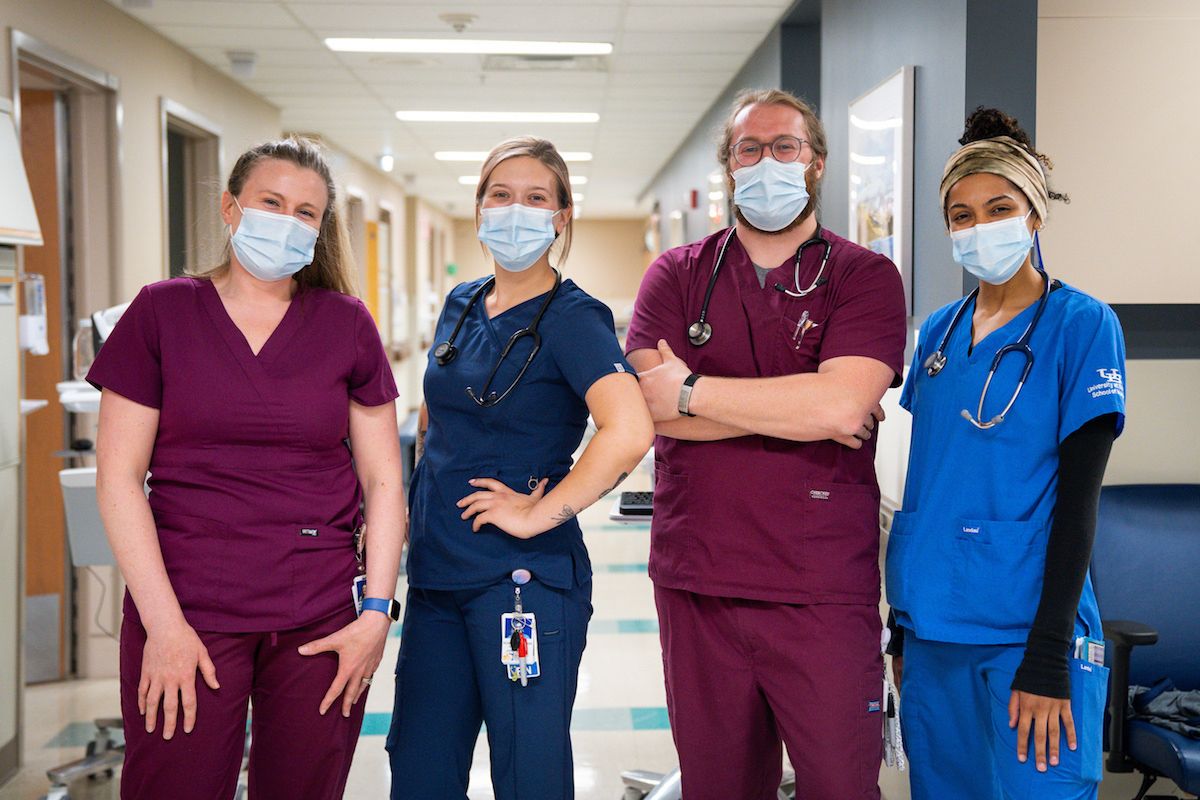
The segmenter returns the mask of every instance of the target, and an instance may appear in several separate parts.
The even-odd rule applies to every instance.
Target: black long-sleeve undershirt
[[[1070,697],[1068,658],[1072,643],[1075,617],[1090,561],[1095,532],[1100,490],[1112,445],[1116,436],[1116,414],[1107,414],[1090,420],[1067,437],[1059,446],[1059,475],[1053,522],[1049,535],[1041,596],[1022,662],[1010,688],[1038,695],[1065,699]]]
[[[1042,591],[1032,628],[1027,638],[1025,655],[1010,688],[1039,695],[1065,699],[1070,697],[1068,659],[1078,605],[1090,561],[1101,485],[1116,432],[1116,414],[1108,414],[1094,418],[1069,435],[1058,447],[1059,463],[1058,484],[1052,526],[1048,539]],[[895,623],[894,614],[889,614],[888,627],[893,632],[887,653],[895,655],[903,654],[903,628]]]

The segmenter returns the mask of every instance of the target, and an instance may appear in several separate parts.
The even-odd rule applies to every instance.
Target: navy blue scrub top
[[[479,394],[510,335],[531,323],[547,295],[535,297],[489,319],[483,298],[471,309],[455,341],[459,355],[444,367],[429,353],[423,391],[430,416],[423,457],[415,470],[410,491],[410,546],[407,570],[411,587],[439,589],[479,588],[505,578],[516,568],[527,568],[543,583],[564,589],[590,581],[591,565],[575,518],[526,541],[511,536],[491,524],[474,533],[455,503],[474,491],[469,478],[497,478],[516,491],[528,494],[539,479],[549,478],[548,493],[567,475],[586,428],[589,413],[584,398],[593,382],[611,373],[633,371],[624,358],[616,337],[611,310],[565,279],[538,326],[543,345],[519,384],[503,401],[489,408],[480,408],[464,391],[470,385]],[[459,285],[449,293],[433,342],[445,342],[476,291],[486,278]],[[502,394],[520,370],[533,346],[531,337],[524,337],[504,361],[490,388]]]

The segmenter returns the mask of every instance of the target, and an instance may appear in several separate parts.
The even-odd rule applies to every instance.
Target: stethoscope
[[[803,298],[828,281],[824,274],[831,250],[833,244],[823,236],[822,230],[819,226],[815,235],[801,244],[796,253],[794,265],[794,289],[789,289],[777,282],[774,286],[775,290],[794,298]],[[735,233],[735,228],[730,228],[720,248],[709,279],[700,313],[697,321],[690,325],[687,331],[688,338],[692,345],[699,347],[707,343],[712,337],[713,331],[712,326],[707,320],[708,309],[713,290],[728,246]],[[803,252],[808,246],[817,243],[824,244],[824,251],[817,276],[807,288],[800,289],[800,265]]]
[[[975,417],[966,409],[961,409],[961,416],[979,429],[985,430],[1000,424],[1015,403],[1034,365],[1034,355],[1028,343],[1044,310],[1051,290],[1051,281],[1044,269],[1039,268],[1038,272],[1045,284],[1033,317],[1018,340],[999,349],[992,362],[980,396]],[[990,384],[1004,356],[1014,352],[1022,355],[1025,363],[1020,379],[1008,403],[1000,413],[986,422],[981,422],[983,410]],[[952,333],[968,307],[974,303],[979,291],[978,286],[965,298],[956,311],[936,350],[925,361],[923,366],[930,377],[936,377],[946,365],[948,359],[945,350]]]
[[[502,401],[514,390],[540,350],[542,341],[537,329],[547,309],[561,285],[561,274],[554,269],[555,283],[530,324],[512,334],[505,345],[482,390],[477,394],[472,387],[467,386],[465,392],[475,403],[484,408],[495,406]],[[466,319],[480,298],[486,295],[494,285],[496,280],[493,275],[474,292],[460,316],[449,338],[435,347],[433,354],[439,366],[444,366],[452,362],[460,352],[454,343]],[[533,338],[533,346],[520,370],[510,386],[501,395],[489,389],[501,365],[519,340],[527,336]]]

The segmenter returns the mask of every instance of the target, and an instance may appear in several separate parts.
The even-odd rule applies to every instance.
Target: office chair
[[[96,468],[62,469],[59,474],[65,508],[69,549],[73,566],[115,566],[115,559],[108,544],[99,512],[96,491]],[[97,779],[111,778],[123,762],[125,748],[123,737],[119,739],[113,732],[124,730],[121,717],[94,719],[96,731],[87,746],[85,757],[48,770],[46,774],[52,785],[41,800],[69,800],[69,785],[82,778]],[[236,800],[245,797],[245,783],[239,783]],[[243,758],[244,770],[249,749],[249,736],[248,732]]]
[[[1105,631],[1110,672],[1107,770],[1111,772],[1141,772],[1143,782],[1134,800],[1154,798],[1146,793],[1161,776],[1171,780],[1187,793],[1200,793],[1200,741],[1128,715],[1129,686],[1150,686],[1161,678],[1170,678],[1179,690],[1200,690],[1200,597],[1196,591],[1200,574],[1200,484],[1158,485],[1107,486],[1102,490],[1091,572]]]

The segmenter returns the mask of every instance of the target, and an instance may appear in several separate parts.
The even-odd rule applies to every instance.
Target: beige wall
[[[422,382],[429,349],[432,343],[435,326],[445,295],[460,279],[461,273],[453,278],[447,274],[446,265],[456,262],[458,247],[455,234],[456,222],[441,209],[416,196],[408,196],[405,205],[404,225],[405,246],[404,265],[410,300],[408,311],[408,335],[403,352],[406,356],[393,366],[400,394],[398,404],[402,420],[406,410],[415,410],[422,401]]]
[[[159,118],[160,98],[166,97],[211,120],[221,129],[222,162],[226,170],[236,156],[252,143],[280,134],[280,111],[108,3],[91,0],[0,0],[0,24],[30,35],[56,49],[116,77],[120,82],[119,97],[122,108],[119,230],[121,246],[112,297],[129,299],[141,285],[167,276],[167,267],[163,262],[161,143]],[[12,65],[7,36],[0,58],[0,94],[11,95]]]
[[[1052,273],[1110,303],[1200,303],[1200,256],[1195,248],[1192,215],[1194,187],[1200,182],[1200,159],[1190,141],[1191,132],[1200,129],[1200,109],[1195,102],[1195,76],[1200,73],[1200,6],[1188,0],[1146,0],[1137,4],[1115,0],[1043,0],[1039,4],[1037,146],[1055,160],[1052,183],[1073,197],[1069,206],[1054,202],[1043,247]],[[1200,393],[1200,360],[1128,362],[1127,428],[1114,447],[1105,483],[1162,482],[1200,482],[1199,435],[1189,417]]]
[[[575,222],[572,248],[563,269],[564,278],[571,278],[585,291],[609,305],[619,325],[628,321],[636,293],[650,258],[643,245],[645,221],[638,219],[585,219]],[[458,271],[455,281],[469,281],[492,272],[492,264],[480,249],[473,220],[459,218],[454,225]]]
[[[1053,203],[1044,243],[1046,257],[1055,274],[1110,303],[1200,303],[1200,253],[1196,250],[1193,213],[1195,188],[1200,182],[1200,158],[1192,140],[1200,125],[1200,106],[1195,102],[1200,63],[1200,4],[1187,0],[1043,0],[1038,5],[1037,146],[1055,161],[1051,183],[1072,196],[1071,204]]]

